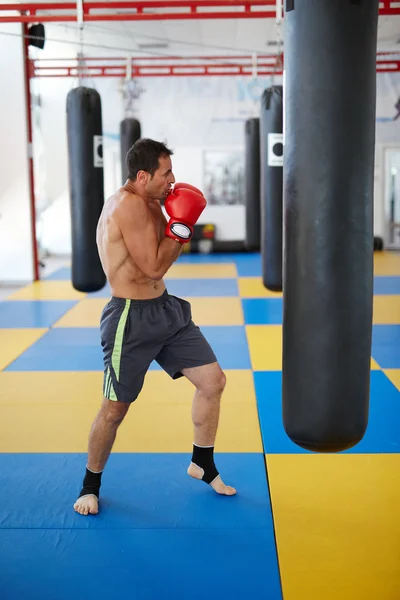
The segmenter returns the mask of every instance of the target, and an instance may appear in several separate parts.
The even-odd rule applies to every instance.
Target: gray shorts
[[[104,359],[104,373],[103,396],[111,400],[129,403],[135,400],[142,388],[145,375],[153,359],[174,379],[182,376],[182,369],[200,366],[216,362],[216,356],[198,327],[193,323],[190,303],[165,291],[159,298],[145,300],[135,300],[112,297],[104,309],[101,317],[100,330]]]

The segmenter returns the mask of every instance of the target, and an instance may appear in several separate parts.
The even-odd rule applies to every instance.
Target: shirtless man
[[[190,240],[194,225],[207,203],[200,191],[187,184],[177,184],[170,190],[175,181],[170,157],[173,153],[164,144],[148,139],[140,139],[129,151],[127,157],[128,179],[124,186],[105,203],[97,228],[97,243],[102,264],[111,288],[112,298],[103,310],[100,327],[104,361],[103,402],[90,430],[87,467],[81,491],[74,505],[75,511],[83,515],[97,514],[102,474],[116,437],[117,429],[140,392],[150,363],[154,360],[174,379],[184,376],[196,387],[192,408],[194,438],[192,459],[187,471],[193,478],[205,481],[219,494],[232,495],[236,493],[235,489],[224,484],[214,463],[214,445],[219,419],[220,399],[226,380],[213,351],[199,329],[192,321],[190,303],[169,294],[162,278],[180,254],[184,243]],[[165,207],[170,219],[166,220],[161,208],[160,200],[165,200]]]

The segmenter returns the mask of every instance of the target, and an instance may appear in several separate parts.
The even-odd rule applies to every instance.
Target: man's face
[[[164,200],[168,193],[173,183],[175,183],[175,178],[172,171],[172,162],[170,156],[161,156],[159,159],[159,166],[151,179],[149,176],[146,186],[146,192],[151,197],[160,200]]]

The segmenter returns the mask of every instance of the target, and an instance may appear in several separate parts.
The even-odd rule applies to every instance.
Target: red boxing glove
[[[183,244],[189,242],[193,234],[193,228],[198,219],[206,206],[207,202],[201,191],[189,184],[177,183],[167,197],[164,206],[170,218],[165,230],[165,235]]]

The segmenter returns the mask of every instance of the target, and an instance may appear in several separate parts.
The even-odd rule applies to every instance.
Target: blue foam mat
[[[102,371],[104,367],[99,328],[55,328],[50,330],[9,365],[6,370],[13,371]],[[206,326],[200,328],[211,345],[223,369],[250,369],[250,359],[244,326],[225,326],[218,327]],[[154,361],[149,369],[154,370],[161,369]]]
[[[387,295],[400,294],[400,272],[398,276],[378,276],[374,277],[374,295]]]
[[[400,451],[400,430],[398,426],[400,419],[400,392],[391,382],[382,371],[370,371],[370,408],[369,423],[366,434],[359,444],[343,453],[391,453]],[[310,453],[292,442],[284,430],[282,419],[282,372],[257,372],[253,373],[263,444],[265,453],[276,454],[287,454]]]
[[[259,298],[255,299],[241,298],[245,322],[247,324],[282,324],[283,314],[283,302],[282,298]]]
[[[153,600],[157,599],[190,600],[219,600],[223,598],[277,600],[282,599],[275,548],[271,532],[263,529],[249,531],[245,529],[189,530],[79,530],[6,530],[0,531],[0,597],[5,600],[82,600],[86,599],[107,600]]]
[[[76,301],[56,300],[9,300],[0,302],[0,328],[37,328],[50,327],[77,303]]]
[[[101,501],[101,511],[96,517],[84,518],[73,511],[72,506],[81,488],[87,458],[84,454],[33,453],[29,454],[0,454],[0,528],[115,529],[123,528],[140,529],[203,529],[272,529],[271,510],[266,478],[264,457],[262,453],[216,453],[215,461],[224,480],[238,489],[238,495],[231,497],[224,497],[217,494],[203,482],[192,479],[186,473],[191,455],[182,453],[112,453],[102,478]]]
[[[372,354],[374,358],[378,363],[381,368],[393,368],[400,369],[400,325],[377,325],[379,324],[373,326],[372,341]]]

